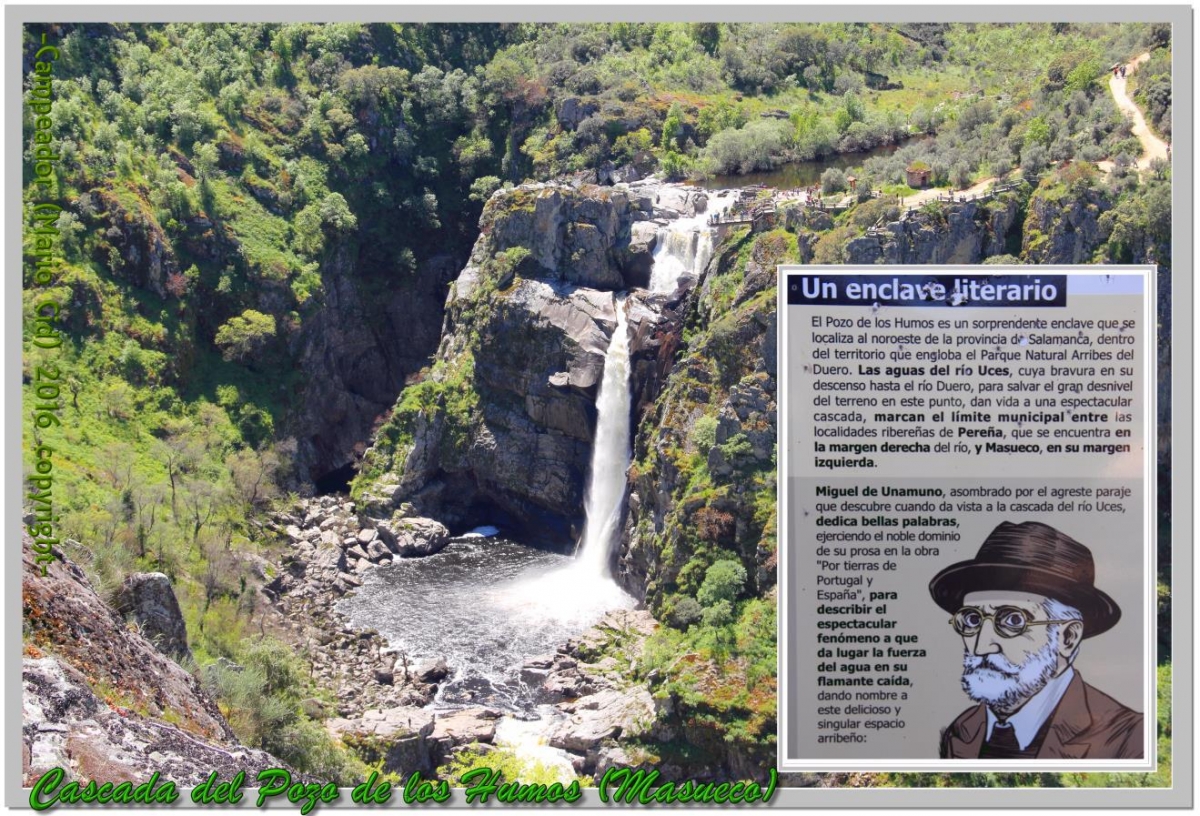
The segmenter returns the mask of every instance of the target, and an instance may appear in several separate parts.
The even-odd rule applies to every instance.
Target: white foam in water
[[[502,718],[497,724],[494,741],[499,745],[513,749],[516,754],[525,760],[539,763],[556,774],[558,781],[565,785],[575,780],[576,776],[570,755],[566,751],[552,747],[548,743],[546,735],[549,729],[549,723],[563,715],[551,706],[542,706],[537,710],[542,720],[523,720],[512,718]]]
[[[460,538],[487,538],[496,536],[499,532],[499,528],[488,525],[475,528],[468,532],[463,534]]]
[[[735,202],[732,193],[717,193],[711,199],[706,212],[672,221],[658,231],[650,282],[650,291],[658,293],[670,293],[674,290],[680,277],[687,275],[695,278],[707,265],[713,253],[713,230],[707,224],[712,215],[721,215]]]

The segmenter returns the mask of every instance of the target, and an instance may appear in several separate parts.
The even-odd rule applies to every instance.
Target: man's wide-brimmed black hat
[[[934,577],[929,586],[932,597],[941,608],[953,614],[961,608],[965,594],[981,591],[1011,591],[1042,595],[1079,609],[1083,616],[1084,638],[1095,636],[1113,627],[1120,620],[1120,609],[1113,599],[1095,587],[1095,567],[1092,555],[1088,548],[1051,526],[1037,522],[1012,523],[1003,522],[991,532],[973,559],[954,564],[944,569]]]

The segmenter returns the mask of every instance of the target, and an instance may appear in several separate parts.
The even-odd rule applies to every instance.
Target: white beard
[[[1015,665],[999,654],[976,656],[965,650],[963,662],[962,688],[972,700],[985,703],[990,707],[1002,711],[1011,711],[1018,708],[1035,695],[1054,677],[1058,661],[1058,633],[1054,632],[1041,650],[1029,656],[1024,665]]]

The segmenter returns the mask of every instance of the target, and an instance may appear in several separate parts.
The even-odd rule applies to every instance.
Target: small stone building
[[[906,168],[906,180],[907,186],[916,189],[923,188],[928,186],[931,172],[931,168],[923,162],[918,161],[913,163]]]

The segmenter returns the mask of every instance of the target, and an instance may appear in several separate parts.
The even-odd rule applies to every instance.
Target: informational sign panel
[[[1154,360],[1154,268],[1143,267],[823,267],[780,268],[780,550],[782,560],[780,770],[1143,770],[1155,767]]]

